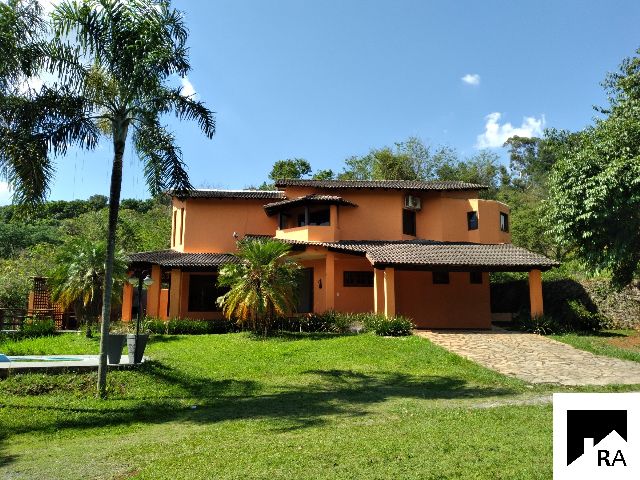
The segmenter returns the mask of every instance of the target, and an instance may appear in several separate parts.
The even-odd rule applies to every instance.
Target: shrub
[[[296,331],[314,333],[312,332],[349,333],[353,324],[355,323],[355,314],[337,312],[332,310],[322,313],[316,314],[314,313],[295,317],[281,318],[276,323],[277,329],[285,331]]]
[[[531,318],[528,314],[523,314],[519,316],[518,323],[518,327],[521,331],[542,335],[548,335],[562,333],[565,329],[553,318],[547,315],[544,315]]]
[[[22,338],[31,338],[48,336],[52,336],[56,334],[56,329],[54,320],[41,318],[26,318],[23,324],[18,336]]]
[[[175,318],[164,320],[157,318],[153,318],[147,317],[144,322],[144,329],[152,333],[159,334],[185,334],[189,335],[212,334],[227,333],[236,330],[235,322],[228,320],[202,320]]]
[[[369,331],[381,336],[405,336],[410,335],[414,327],[413,322],[408,318],[401,316],[397,316],[389,318],[379,314],[364,314],[359,316],[363,324],[365,331]]]
[[[609,322],[606,316],[596,311],[590,311],[580,300],[569,300],[567,303],[565,316],[568,329],[576,331],[597,331],[608,326]]]

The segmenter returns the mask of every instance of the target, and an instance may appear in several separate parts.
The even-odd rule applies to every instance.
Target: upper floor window
[[[181,212],[180,219],[180,235],[179,239],[181,244],[184,245],[184,237],[185,209],[181,207],[180,212]]]
[[[500,213],[500,230],[504,232],[509,232],[509,217],[507,213],[501,212]]]
[[[343,278],[343,283],[344,287],[372,287],[374,283],[373,272],[367,271],[344,271]]]
[[[467,212],[467,218],[468,230],[474,230],[478,229],[478,212],[476,211],[470,211],[472,212]]]
[[[302,213],[299,213],[297,217],[298,219],[297,224],[299,227],[306,226],[330,226],[330,209],[326,208],[324,209],[316,210],[314,211],[308,210]]]
[[[177,221],[177,209],[173,211],[172,231],[172,246],[176,246],[176,241]]]
[[[434,271],[433,270],[432,275],[433,284],[448,284],[450,283],[449,278],[449,272],[447,271]]]
[[[403,209],[403,234],[405,235],[416,236],[416,211],[412,210]]]
[[[483,277],[482,272],[478,271],[473,271],[471,272],[470,273],[470,283],[473,284],[482,284],[483,282]]]

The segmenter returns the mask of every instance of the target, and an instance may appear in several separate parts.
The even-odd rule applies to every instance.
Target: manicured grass
[[[551,405],[518,405],[519,401],[550,391],[549,387],[533,387],[483,368],[450,353],[419,337],[386,338],[369,335],[292,334],[264,340],[245,334],[155,337],[147,349],[153,360],[138,371],[114,371],[109,373],[109,400],[94,399],[95,374],[17,375],[0,382],[0,478],[54,478],[58,479],[111,478],[177,479],[182,478],[309,478],[435,478],[522,479],[551,478]],[[97,341],[66,335],[40,341],[21,341],[21,353],[68,353],[67,346],[89,353],[95,352]]]
[[[48,337],[30,338],[17,341],[10,336],[0,337],[0,353],[7,355],[45,355],[49,354],[53,355],[62,354],[72,355],[77,354],[97,354],[99,351],[99,337],[87,339],[83,332],[79,334],[64,334],[53,337]]]
[[[636,330],[608,330],[592,334],[578,334],[574,333],[559,335],[555,335],[551,337],[557,340],[571,345],[576,348],[592,352],[596,354],[640,362],[640,331]]]

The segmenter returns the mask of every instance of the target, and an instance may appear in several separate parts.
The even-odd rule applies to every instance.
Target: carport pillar
[[[374,268],[374,313],[379,314],[384,313],[385,306],[384,291],[384,270],[379,268]]]
[[[395,299],[395,268],[386,268],[384,271],[384,291],[385,307],[384,312],[386,317],[389,318],[395,316],[396,312]]]
[[[180,316],[181,293],[182,287],[182,273],[180,269],[172,269],[171,272],[170,282],[169,303],[169,318],[179,318]]]
[[[541,271],[537,269],[534,269],[529,272],[529,282],[530,304],[530,312],[531,318],[539,317],[544,314],[543,305],[542,286]]]
[[[123,294],[121,314],[121,319],[123,322],[127,322],[131,321],[132,317],[132,312],[133,298],[134,288],[129,282],[125,282],[123,289]]]
[[[150,317],[159,317],[160,289],[161,291],[161,267],[158,265],[152,265],[151,272],[151,278],[153,282],[149,287],[147,291],[147,304],[146,315]]]
[[[325,311],[335,310],[335,257],[333,252],[327,252],[326,256],[325,269]]]

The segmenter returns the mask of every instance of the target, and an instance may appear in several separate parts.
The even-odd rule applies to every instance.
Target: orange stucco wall
[[[449,272],[450,283],[442,285],[432,283],[432,272],[420,271],[396,271],[395,277],[396,307],[397,313],[412,318],[418,328],[490,328],[491,324],[489,277],[489,273],[483,273],[483,284],[470,284],[469,272]]]
[[[173,209],[178,220],[177,225],[173,224],[172,238],[180,239],[180,209],[185,208],[185,223],[183,232],[184,243],[175,243],[174,249],[190,253],[215,252],[223,253],[235,251],[236,241],[232,235],[235,231],[241,239],[246,234],[274,235],[277,227],[277,217],[267,217],[262,206],[267,202],[263,200],[245,199],[189,199],[185,202],[174,199]]]
[[[413,192],[412,194],[422,199],[422,209],[416,213],[416,237],[435,240],[450,241],[467,241],[483,243],[511,243],[510,233],[499,231],[499,215],[501,211],[509,215],[509,207],[499,202],[487,200],[477,199],[477,191],[470,192]],[[342,239],[359,240],[367,239],[386,240],[413,239],[402,234],[402,212],[404,204],[404,198],[409,192],[393,190],[367,189],[341,189],[329,192],[333,195],[338,195],[358,205],[357,207],[339,207],[337,231],[330,233],[327,227],[311,227],[307,235],[303,226],[278,232],[277,237],[301,240],[311,240],[326,241],[330,240],[311,230],[327,229],[327,236],[334,235],[336,240]],[[287,188],[285,193],[288,198],[295,198],[317,192],[314,188]],[[467,227],[467,215],[468,211],[478,211],[479,229],[470,231]]]

